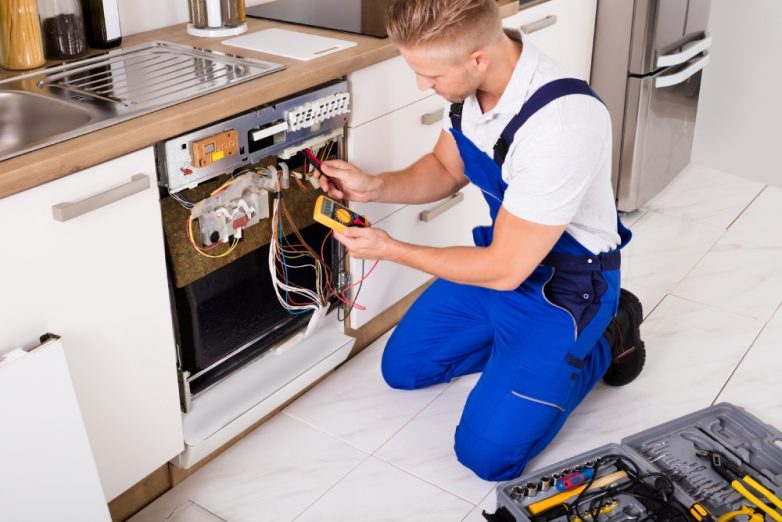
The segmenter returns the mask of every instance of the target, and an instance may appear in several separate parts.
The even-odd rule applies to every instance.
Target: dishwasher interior
[[[313,221],[313,208],[319,192],[309,153],[321,160],[345,157],[344,133],[350,101],[346,82],[339,80],[257,108],[155,145],[168,271],[173,312],[183,412],[189,411],[192,399],[212,387],[222,379],[297,335],[308,334],[326,314],[336,313],[342,317],[349,305],[350,278],[345,269],[345,248],[331,237],[329,229]]]

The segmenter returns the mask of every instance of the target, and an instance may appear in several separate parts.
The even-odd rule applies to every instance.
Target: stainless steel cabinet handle
[[[422,211],[419,215],[419,219],[424,222],[429,222],[455,206],[464,200],[464,195],[462,192],[458,192],[452,195],[439,205],[432,209]]]
[[[442,108],[435,111],[422,115],[421,119],[421,123],[424,125],[429,126],[433,125],[443,120],[444,113],[444,109]]]
[[[64,202],[56,204],[52,206],[52,213],[55,220],[63,222],[77,217],[113,203],[130,196],[143,191],[150,187],[150,176],[143,174],[137,174],[132,176],[129,182],[75,202]]]
[[[557,20],[556,15],[549,15],[542,19],[528,24],[522,25],[520,28],[521,31],[526,34],[530,34],[550,26],[556,24]]]

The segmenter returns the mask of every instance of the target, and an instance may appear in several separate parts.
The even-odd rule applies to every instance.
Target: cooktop
[[[360,0],[356,1],[334,0],[277,0],[272,2],[246,8],[246,14],[251,17],[301,24],[378,37],[386,37],[384,14],[387,7],[393,0]]]

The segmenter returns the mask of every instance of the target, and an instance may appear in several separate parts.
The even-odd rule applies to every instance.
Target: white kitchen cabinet
[[[348,127],[354,128],[434,94],[433,89],[419,90],[414,72],[410,68],[401,56],[397,56],[351,73],[347,77],[349,89],[353,96],[351,102],[351,110],[348,121]]]
[[[0,311],[3,323],[0,333],[0,352],[38,337],[42,332],[53,332],[67,340],[65,353],[106,499],[110,501],[183,450],[182,427],[177,387],[175,352],[166,273],[163,238],[153,151],[149,148],[88,169],[0,200],[0,222],[6,224],[9,235],[3,244]],[[80,205],[96,201],[89,197],[106,198],[94,210],[81,212]],[[60,222],[53,217],[53,207],[64,202],[77,205],[59,205],[61,217],[71,218]]]
[[[521,28],[528,36],[530,42],[546,54],[570,70],[577,78],[589,81],[590,76],[597,0],[550,0],[541,4],[525,9],[503,20],[503,27]]]
[[[442,128],[441,123],[444,102],[429,89],[423,91],[418,88],[415,75],[401,56],[393,58],[354,72],[348,75],[348,84],[351,95],[351,111],[348,122],[347,147],[347,160],[371,175],[405,168],[433,149]],[[403,204],[353,202],[350,207],[366,216],[371,223],[375,223],[402,208]]]
[[[442,129],[442,121],[445,106],[442,98],[433,95],[355,128],[348,129],[348,153],[350,161],[368,173],[374,174],[382,172],[400,170],[409,166],[433,149]],[[350,207],[366,216],[371,223],[375,223],[403,207],[403,204],[353,202]]]
[[[393,237],[402,241],[415,244],[436,247],[473,245],[472,228],[480,224],[486,224],[489,220],[487,207],[479,190],[473,185],[468,185],[455,195],[437,203],[422,205],[409,205],[373,225],[386,231]],[[362,285],[357,301],[365,310],[354,308],[351,314],[351,328],[359,328],[431,278],[429,274],[393,262],[381,261]],[[351,259],[350,268],[354,280],[361,278],[363,272],[368,271],[374,262]]]

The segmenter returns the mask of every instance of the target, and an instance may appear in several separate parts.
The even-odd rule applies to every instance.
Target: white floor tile
[[[739,245],[727,238],[719,242],[676,287],[672,292],[676,295],[748,316],[767,320],[782,302],[782,248],[774,249],[761,248],[757,249]]]
[[[644,206],[645,209],[674,217],[682,218],[726,229],[744,209],[760,192],[764,188],[764,184],[698,165],[691,164],[660,193]]]
[[[458,521],[465,517],[474,506],[471,504],[373,457],[370,457],[297,518],[296,522],[317,521],[371,521],[375,522],[390,521]]]
[[[749,316],[767,320],[782,302],[782,241],[782,234],[779,229],[782,222],[782,189],[769,187],[752,203],[714,247],[677,286],[673,292],[677,295]]]
[[[454,432],[468,395],[478,379],[477,374],[459,378],[442,394],[429,405],[387,443],[376,452],[376,456],[401,468],[475,504],[482,500],[496,483],[482,480],[471,471],[458,462],[453,448],[454,442]]]
[[[782,307],[766,326],[718,397],[716,402],[728,402],[741,406],[764,422],[782,430],[782,393],[779,393],[779,387],[782,380],[782,326]]]
[[[657,289],[647,288],[634,282],[627,283],[623,280],[622,287],[628,290],[637,296],[642,304],[643,316],[645,319],[663,299],[665,297],[665,293]]]
[[[646,210],[637,210],[621,214],[621,220],[624,225],[628,228],[633,228],[641,219],[646,214]]]
[[[735,222],[730,226],[730,234],[743,245],[778,247],[782,246],[782,233],[780,233],[780,223],[782,223],[782,188],[772,187],[766,187],[760,195],[752,202]]]
[[[299,421],[283,415],[277,415],[180,484],[155,501],[133,518],[133,522],[151,521],[158,522],[166,521],[174,511],[191,501],[214,515],[231,522],[290,521],[369,456],[364,453]]]
[[[666,421],[709,406],[763,326],[762,322],[668,295],[642,325],[642,336],[646,344],[647,358],[645,368],[637,379],[627,386],[614,388],[599,384],[573,413],[551,445],[537,458],[531,461],[526,471],[532,471],[607,443],[619,443],[622,438]]]
[[[448,386],[444,384],[420,390],[406,391],[392,389],[384,381],[381,374],[381,355],[390,333],[380,338],[301,398],[285,409],[285,413],[325,431],[371,454],[400,429]]]
[[[486,522],[486,520],[482,514],[486,508],[479,506],[473,508],[463,520],[462,522]],[[488,513],[494,513],[495,508],[493,507],[487,510]]]
[[[623,283],[636,284],[663,292],[670,291],[697,263],[710,249],[724,232],[720,228],[678,218],[670,217],[655,213],[650,213],[633,228],[634,238],[622,253],[622,273]]]
[[[166,522],[226,522],[225,520],[216,516],[192,501],[187,501],[186,503],[174,510],[170,517],[166,518]]]

